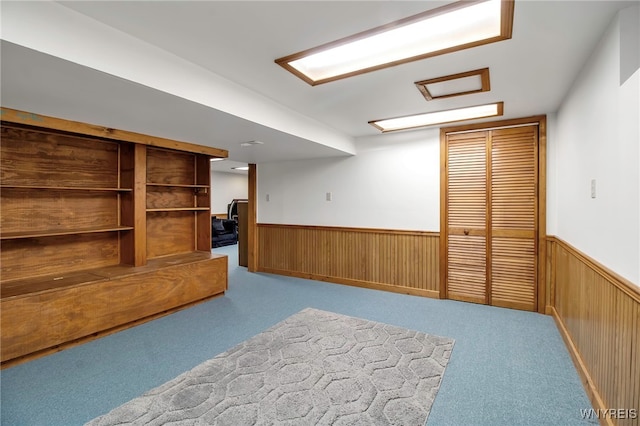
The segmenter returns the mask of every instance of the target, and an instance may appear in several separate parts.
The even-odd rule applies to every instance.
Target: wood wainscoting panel
[[[602,410],[635,410],[635,417],[626,411],[605,415],[602,424],[639,426],[640,422],[640,294],[638,288],[558,238],[549,237],[547,251],[551,253],[550,287],[556,304],[550,308],[577,367],[594,408]]]
[[[258,271],[378,289],[437,298],[439,281],[439,237],[437,233],[416,231],[403,231],[376,229],[310,226],[266,224],[258,224],[259,245],[258,252]]]

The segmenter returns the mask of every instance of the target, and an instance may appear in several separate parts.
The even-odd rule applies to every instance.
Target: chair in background
[[[214,215],[212,218],[212,247],[219,247],[236,244],[238,240],[237,225],[236,220],[218,219]]]

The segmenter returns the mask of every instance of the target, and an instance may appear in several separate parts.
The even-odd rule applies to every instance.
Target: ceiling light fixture
[[[233,167],[232,170],[247,171],[249,170],[249,166],[243,166],[239,167]]]
[[[226,159],[224,158],[211,158],[210,161],[213,162],[223,161]]]
[[[489,104],[427,113],[388,119],[370,121],[369,123],[383,132],[395,131],[430,126],[459,121],[503,115],[503,102]]]
[[[426,100],[430,101],[436,99],[445,98],[482,92],[489,91],[490,87],[489,68],[482,69],[455,74],[426,80],[415,82],[415,84]]]
[[[263,145],[264,143],[264,142],[256,140],[251,141],[245,142],[244,142],[240,144],[242,147],[249,147],[259,145]]]
[[[315,85],[416,60],[499,41],[511,38],[513,20],[514,0],[476,0],[474,1],[460,1],[421,13],[398,21],[275,60],[275,62],[310,84]]]

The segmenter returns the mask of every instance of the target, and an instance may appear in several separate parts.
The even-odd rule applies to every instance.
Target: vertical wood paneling
[[[640,292],[632,285],[559,239],[549,238],[547,249],[552,255],[549,272],[553,277],[551,284],[554,291],[555,305],[552,311],[580,372],[595,409],[631,409],[640,410],[640,370],[639,366],[640,352]],[[639,418],[612,418],[608,416],[603,423],[630,426],[639,426]]]
[[[259,243],[258,254],[260,271],[311,278],[320,280],[433,297],[438,297],[439,263],[439,237],[434,233],[351,228],[315,227],[284,225],[258,224]]]

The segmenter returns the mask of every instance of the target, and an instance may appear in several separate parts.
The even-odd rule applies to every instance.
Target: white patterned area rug
[[[417,426],[425,423],[439,387],[454,344],[454,340],[380,323],[319,310],[306,308],[267,330],[164,384],[92,421],[87,425],[233,425],[398,425]]]

